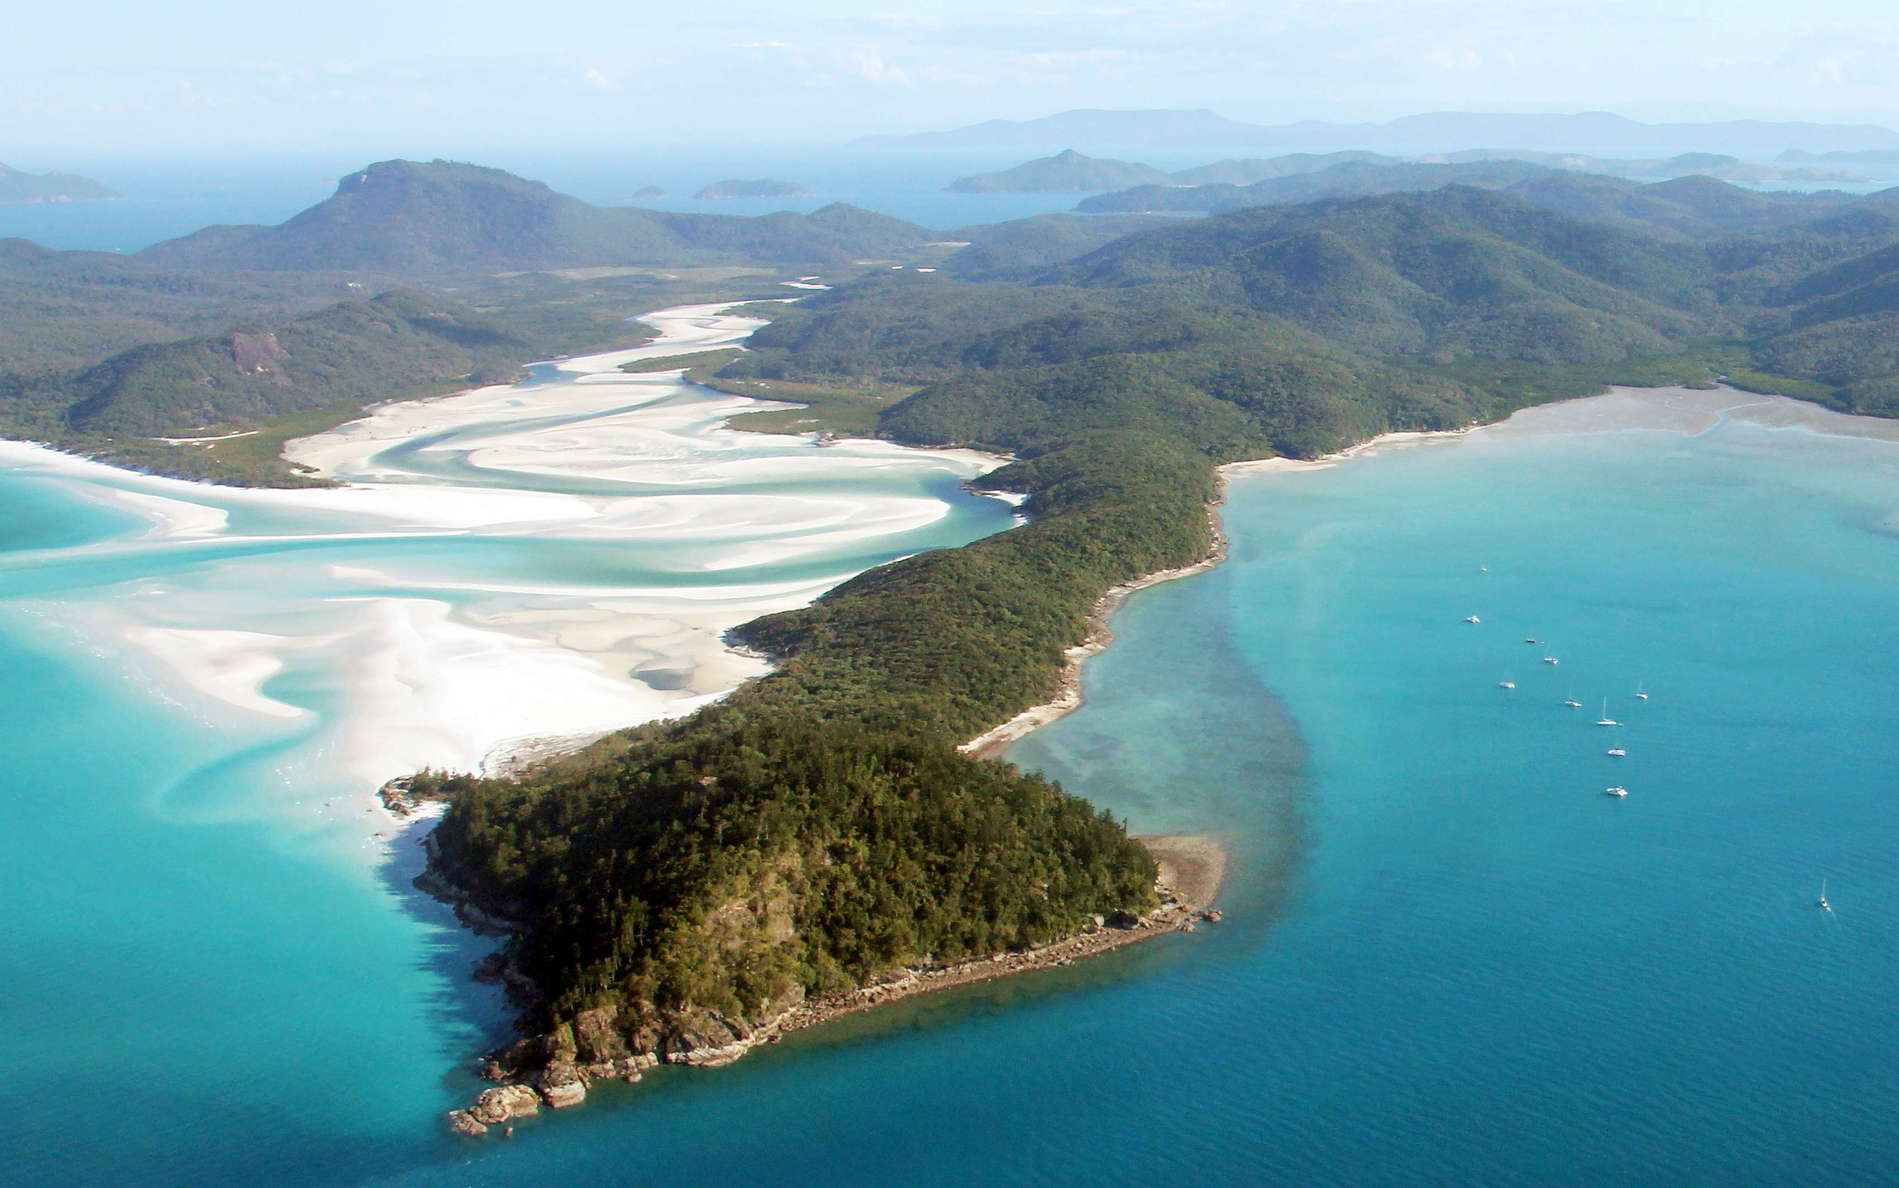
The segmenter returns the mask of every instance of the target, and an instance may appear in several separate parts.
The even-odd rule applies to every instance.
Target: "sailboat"
[[[1627,751],[1625,747],[1618,745],[1607,749],[1606,755],[1612,757],[1626,757]]]
[[[1497,683],[1497,687],[1508,690],[1514,690],[1516,687],[1515,683],[1507,674],[1506,677]]]
[[[1600,726],[1613,727],[1619,726],[1622,724],[1608,716],[1605,697],[1602,704],[1602,717],[1597,721],[1596,725]]]
[[[1463,622],[1470,624],[1478,624],[1482,622],[1479,616],[1473,614],[1464,618]]]
[[[1638,686],[1634,695],[1636,699],[1645,701],[1649,699],[1649,695],[1643,690],[1641,682],[1638,682]]]
[[[1606,795],[1616,798],[1623,798],[1628,795],[1628,791],[1625,786],[1608,786],[1604,791]]]
[[[1831,912],[1831,906],[1826,894],[1826,880],[1823,879],[1820,894],[1817,902],[1817,906],[1824,911]]]
[[[1559,658],[1552,656],[1546,656],[1542,658],[1542,662],[1549,665],[1556,665],[1560,663]]]
[[[1582,708],[1582,703],[1574,698],[1572,693],[1565,698],[1562,704],[1566,707],[1571,708]]]

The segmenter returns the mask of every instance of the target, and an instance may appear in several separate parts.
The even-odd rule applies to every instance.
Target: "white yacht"
[[[1606,795],[1617,798],[1623,798],[1628,795],[1628,791],[1625,787],[1617,785],[1608,787],[1604,790]]]
[[[1542,658],[1542,662],[1549,665],[1556,665],[1560,663],[1559,659],[1553,656],[1546,656]]]
[[[1638,686],[1634,695],[1636,699],[1645,701],[1649,699],[1649,695],[1643,690],[1641,682],[1638,682]]]
[[[1482,622],[1478,615],[1474,615],[1467,616],[1463,621],[1469,624],[1478,624]]]
[[[1606,755],[1612,757],[1626,757],[1627,751],[1625,747],[1618,745],[1607,749]]]
[[[1571,708],[1581,708],[1583,703],[1571,696],[1565,698],[1562,704],[1566,707]]]
[[[1817,905],[1821,910],[1830,912],[1832,910],[1826,894],[1826,881],[1823,879],[1821,890],[1817,901]]]
[[[1609,717],[1607,713],[1606,702],[1606,696],[1602,704],[1602,715],[1596,723],[1597,726],[1614,727],[1621,726],[1620,722]]]
[[[1498,682],[1497,687],[1507,690],[1514,690],[1516,686],[1513,680],[1506,678]]]

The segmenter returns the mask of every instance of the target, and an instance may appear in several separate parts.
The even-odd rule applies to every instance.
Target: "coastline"
[[[939,967],[904,970],[902,974],[846,993],[810,1000],[793,1009],[776,1028],[777,1034],[791,1034],[846,1016],[925,994],[1037,970],[1064,967],[1080,960],[1173,932],[1195,932],[1200,921],[1218,922],[1222,914],[1214,907],[1225,878],[1228,855],[1219,841],[1208,834],[1136,836],[1157,862],[1160,873],[1155,882],[1162,906],[1122,927],[1104,921],[1074,935],[1019,952],[995,954]]]
[[[143,533],[47,550],[34,564],[118,564],[138,572],[149,556],[167,575],[140,584],[138,596],[85,606],[86,633],[122,646],[130,672],[195,713],[266,723],[315,723],[325,762],[362,794],[336,798],[335,824],[368,837],[395,827],[374,794],[387,780],[429,767],[501,773],[579,747],[614,730],[688,713],[770,667],[725,643],[725,630],[761,615],[804,605],[865,567],[884,541],[918,533],[951,514],[951,504],[878,476],[945,473],[974,481],[1004,461],[970,451],[914,450],[877,440],[817,451],[801,436],[764,437],[722,427],[726,415],[775,406],[745,397],[707,397],[670,374],[622,374],[618,362],[741,340],[763,321],[720,313],[729,302],[645,314],[661,333],[640,346],[548,362],[536,383],[377,403],[349,424],[291,443],[289,456],[308,458],[345,485],[310,489],[242,488],[143,474],[30,443],[0,442],[0,468],[61,480],[73,497],[139,516]],[[532,571],[432,572],[389,550],[407,539],[434,550],[457,538],[489,538],[500,551],[546,537],[602,549],[631,541],[655,556],[613,584]],[[238,614],[243,585],[226,590],[219,562],[251,563],[280,549],[313,562],[286,567],[276,579],[300,608],[293,618],[259,602]],[[378,455],[431,434],[465,432],[475,472],[418,475],[402,469],[403,454]],[[319,668],[344,695],[321,715],[266,692],[282,674]],[[228,617],[201,610],[231,594]],[[309,811],[291,797],[266,811]],[[769,498],[746,489],[783,482]],[[807,476],[831,480],[804,491]]]
[[[677,1031],[657,1052],[628,1053],[580,1064],[577,1050],[561,1049],[539,1064],[508,1068],[498,1062],[504,1052],[491,1057],[481,1075],[497,1083],[464,1108],[447,1112],[443,1120],[454,1133],[475,1138],[516,1118],[537,1114],[542,1106],[557,1110],[582,1104],[592,1083],[605,1080],[641,1081],[643,1071],[663,1063],[713,1069],[734,1063],[759,1046],[778,1042],[785,1036],[919,996],[1040,970],[1063,968],[1085,959],[1161,936],[1196,932],[1201,924],[1219,923],[1223,914],[1214,906],[1225,878],[1227,854],[1217,837],[1201,834],[1136,836],[1157,862],[1157,907],[1143,914],[1117,913],[1117,918],[1096,916],[1081,931],[1023,951],[998,953],[941,966],[902,968],[850,991],[791,1002],[774,1017],[753,1027],[715,1015]],[[505,933],[505,921],[463,917],[469,906],[426,870],[415,882],[453,905],[469,927]],[[485,975],[506,982],[517,975],[498,961]]]
[[[1113,587],[1104,593],[1090,613],[1088,637],[1064,652],[1065,663],[1054,696],[961,744],[960,750],[979,758],[999,759],[1013,744],[1039,728],[1067,716],[1083,705],[1082,678],[1085,661],[1105,650],[1114,640],[1109,620],[1129,596],[1148,587],[1210,571],[1226,560],[1228,544],[1219,515],[1231,478],[1250,474],[1318,470],[1385,450],[1459,439],[1477,430],[1475,425],[1452,430],[1434,431],[1392,431],[1309,461],[1279,457],[1231,462],[1218,467],[1218,487],[1207,511],[1212,530],[1212,544],[1206,556],[1186,566],[1153,572]]]
[[[473,1136],[546,1105],[556,1110],[583,1103],[589,1083],[604,1079],[640,1080],[642,1070],[663,1063],[715,1068],[737,1061],[756,1046],[845,1017],[928,993],[1070,964],[1156,936],[1196,930],[1200,921],[1217,922],[1222,914],[1214,907],[1227,872],[1229,856],[1216,837],[1197,835],[1135,836],[1156,860],[1159,908],[1143,915],[1112,921],[1099,917],[1082,931],[1021,952],[995,954],[939,967],[905,968],[843,993],[797,1001],[757,1026],[716,1016],[675,1031],[675,1037],[655,1052],[628,1053],[582,1065],[577,1051],[561,1050],[504,1065],[508,1052],[495,1053],[483,1075],[502,1084],[485,1092],[467,1108],[449,1112],[445,1120],[456,1133]],[[1144,575],[1106,590],[1091,612],[1089,636],[1067,651],[1057,695],[964,743],[959,749],[978,758],[997,759],[1015,741],[1080,707],[1082,665],[1113,642],[1109,619],[1130,594],[1153,585],[1209,571],[1226,559],[1229,545],[1218,516],[1232,475],[1321,468],[1380,450],[1459,438],[1472,429],[1432,432],[1400,431],[1381,435],[1314,460],[1262,459],[1219,466],[1217,491],[1205,510],[1213,533],[1208,554],[1188,565]]]

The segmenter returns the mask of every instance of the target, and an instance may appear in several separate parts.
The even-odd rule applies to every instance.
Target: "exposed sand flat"
[[[1503,421],[1477,431],[1481,438],[1494,438],[1634,430],[1648,430],[1698,434],[1715,427],[1731,410],[1778,401],[1790,405],[1799,404],[1786,398],[1763,396],[1726,388],[1698,389],[1673,387],[1665,388],[1613,388],[1606,394],[1523,409]],[[1817,413],[1826,413],[1816,406],[1804,405]]]
[[[347,485],[306,491],[237,489],[138,475],[31,445],[0,442],[0,465],[82,480],[81,491],[149,518],[151,534],[47,551],[32,564],[118,564],[145,577],[85,610],[88,638],[121,638],[157,662],[165,679],[219,704],[271,720],[311,716],[289,701],[318,696],[323,715],[312,744],[370,792],[385,779],[427,766],[468,769],[580,743],[619,727],[686,713],[766,670],[763,660],[727,648],[724,632],[761,614],[806,604],[856,571],[839,560],[938,522],[950,506],[919,487],[925,479],[972,480],[1003,460],[966,450],[918,451],[866,440],[813,449],[810,437],[743,434],[722,427],[729,414],[780,406],[696,388],[673,374],[620,372],[623,361],[737,344],[761,322],[700,305],[649,316],[662,336],[642,347],[556,361],[527,383],[379,406],[349,425],[290,444],[287,456]],[[537,551],[529,565],[473,541],[514,538]],[[548,551],[547,542],[569,542],[581,552]]]
[[[277,718],[298,718],[306,711],[268,697],[260,687],[284,668],[281,650],[295,641],[254,632],[223,629],[191,629],[144,626],[125,629],[125,638],[161,659],[187,684],[200,693],[244,710]]]
[[[1798,429],[1822,434],[1899,441],[1899,421],[1842,413],[1783,396],[1751,393],[1727,387],[1703,389],[1678,387],[1644,388],[1615,387],[1603,394],[1522,409],[1496,424],[1451,431],[1387,433],[1341,451],[1310,460],[1275,458],[1234,463],[1221,468],[1227,477],[1267,473],[1293,473],[1326,468],[1354,458],[1371,456],[1390,450],[1468,438],[1479,441],[1518,437],[1643,430],[1697,435],[1729,420],[1775,429]]]
[[[589,500],[558,492],[419,485],[351,486],[334,489],[269,489],[228,487],[135,473],[31,443],[0,440],[0,467],[89,480],[116,502],[126,503],[154,519],[154,535],[177,539],[204,535],[213,517],[228,518],[230,511],[243,508],[304,511],[367,517],[384,527],[462,529],[512,523],[543,524],[591,519],[601,513]]]
[[[229,515],[225,509],[149,493],[126,490],[113,492],[121,502],[155,521],[148,536],[159,539],[188,539],[214,536],[228,528]]]
[[[336,743],[352,774],[369,791],[391,776],[430,766],[476,771],[497,743],[520,736],[599,733],[675,712],[680,699],[666,698],[633,682],[617,679],[588,655],[534,639],[455,620],[448,604],[408,596],[363,601],[355,630],[328,645],[351,657],[350,712],[341,720]]]

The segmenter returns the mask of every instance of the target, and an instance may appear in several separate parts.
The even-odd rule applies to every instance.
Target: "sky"
[[[16,4],[8,15],[9,64],[0,77],[0,160],[19,165],[112,155],[216,155],[347,151],[375,155],[453,155],[487,148],[829,142],[867,133],[942,129],[993,118],[1025,119],[1075,107],[1207,107],[1239,121],[1378,120],[1431,110],[1610,111],[1645,120],[1763,118],[1899,124],[1899,87],[1891,82],[1899,31],[1889,3],[1849,0],[1802,4],[1756,0],[1516,0],[1269,0],[1258,2],[1026,0],[898,3],[887,0],[700,0],[690,3],[582,0],[329,0],[294,6],[203,0],[97,0],[84,4]]]

